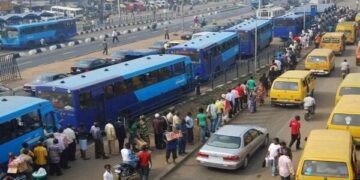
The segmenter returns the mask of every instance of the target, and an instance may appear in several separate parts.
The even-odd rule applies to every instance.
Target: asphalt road
[[[270,168],[262,168],[261,165],[266,153],[265,149],[260,149],[250,160],[248,169],[241,169],[233,171],[215,169],[199,166],[196,160],[196,153],[190,157],[187,161],[180,165],[178,169],[174,171],[163,179],[181,180],[184,179],[188,179],[207,180],[216,180],[220,179],[224,180],[237,178],[238,179],[247,180],[262,179],[260,180],[279,179],[279,177],[272,178]],[[302,125],[301,132],[303,137],[306,137],[312,129],[321,129],[325,128],[327,119],[334,105],[335,92],[341,81],[339,65],[344,58],[350,60],[351,68],[351,72],[359,72],[360,68],[355,65],[354,58],[355,46],[348,46],[346,51],[343,56],[336,57],[336,70],[328,77],[318,77],[316,81],[315,96],[317,103],[317,110],[314,119],[308,122],[302,121]],[[257,125],[268,128],[270,133],[270,138],[277,137],[288,143],[290,140],[290,130],[288,126],[289,119],[297,115],[303,115],[303,110],[291,107],[271,107],[267,101],[265,106],[260,108],[256,114],[244,113],[231,122],[231,124],[248,124]],[[293,145],[293,151],[294,159],[293,164],[296,166],[302,151],[295,151]],[[303,68],[302,64],[300,64],[299,69]],[[302,147],[304,147],[304,141],[302,141]]]
[[[26,57],[22,57],[17,60],[19,65],[20,70],[37,66],[42,64],[53,63],[51,62],[61,61],[72,58],[98,51],[102,51],[101,41],[96,41],[91,43],[86,43],[71,47],[68,47],[54,51],[49,51],[47,52]],[[164,26],[156,28],[158,29],[154,31],[142,31],[120,36],[120,43],[116,44],[109,43],[110,47],[118,46],[132,42],[150,38],[163,34],[163,30]],[[213,15],[207,17],[207,20],[216,20],[233,17],[250,11],[249,8],[242,8]],[[168,27],[170,32],[180,31],[182,28],[182,19],[177,19]],[[186,17],[185,20],[185,27],[190,27],[192,21],[192,17]],[[141,48],[147,48],[145,47],[138,47]]]

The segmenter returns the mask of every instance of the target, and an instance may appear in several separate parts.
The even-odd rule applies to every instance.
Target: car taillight
[[[239,161],[240,159],[240,157],[238,156],[226,156],[228,157],[223,157],[223,160],[226,161]]]
[[[197,156],[207,158],[209,157],[209,155],[203,152],[199,152],[198,151]]]

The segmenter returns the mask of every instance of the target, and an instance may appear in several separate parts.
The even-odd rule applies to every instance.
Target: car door
[[[252,154],[254,146],[253,140],[252,136],[248,130],[243,136],[244,148],[244,149],[243,153],[242,153],[240,158],[242,159],[247,156]]]
[[[253,142],[253,146],[254,148],[252,149],[252,153],[253,153],[258,149],[260,148],[263,143],[264,139],[262,136],[261,132],[255,129],[250,129],[249,132],[251,135],[253,139],[252,144]]]

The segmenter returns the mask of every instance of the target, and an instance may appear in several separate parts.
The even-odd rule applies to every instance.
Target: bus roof
[[[360,95],[345,95],[340,98],[339,102],[338,102],[333,110],[334,113],[338,112],[344,114],[342,113],[360,114]]]
[[[309,56],[314,55],[312,56],[323,55],[327,55],[332,53],[333,51],[332,49],[322,48],[318,48],[313,50],[309,53]]]
[[[212,32],[214,33],[208,34],[205,36],[198,37],[190,40],[186,42],[170,48],[170,50],[173,49],[184,49],[189,48],[202,49],[210,46],[214,44],[215,43],[220,43],[224,41],[237,36],[237,34],[233,32]]]
[[[303,152],[301,157],[305,160],[327,160],[346,161],[350,161],[352,146],[352,138],[350,132],[341,130],[331,130],[320,129],[316,130],[312,130],[309,135]]]
[[[41,103],[47,102],[47,100],[42,99],[33,97],[21,96],[3,96],[1,97],[0,98],[0,117],[4,117],[7,115],[14,113],[25,108],[27,108],[35,105]],[[2,118],[0,118],[0,122],[3,121]]]
[[[266,19],[260,19],[254,20],[256,19],[250,19],[252,20],[247,20],[241,23],[231,27],[225,30],[228,31],[250,31],[256,28],[256,24],[258,28],[262,27],[270,23],[271,23],[271,21]]]
[[[76,11],[80,11],[83,9],[81,8],[68,7],[64,6],[52,6],[51,9],[53,8],[58,9],[65,10]]]
[[[37,26],[41,25],[52,24],[64,21],[74,20],[76,19],[70,18],[63,18],[59,19],[54,19],[46,21],[42,21],[36,22],[26,24],[10,25],[6,27],[17,28],[21,28],[30,27]]]
[[[302,70],[290,70],[288,71],[287,71],[280,76],[279,78],[289,78],[302,79],[306,77],[306,76],[310,74],[310,71]]]
[[[349,73],[341,83],[339,87],[350,87],[348,86],[356,87],[360,87],[360,80],[359,82],[360,77],[360,73]]]
[[[162,65],[166,66],[183,61],[191,61],[189,57],[181,55],[150,55],[144,57],[121,63],[91,71],[54,81],[38,86],[39,88],[44,87],[50,87],[63,89],[68,90],[75,90],[90,86],[99,83],[118,78],[121,79],[126,79],[138,75],[142,74],[145,72],[157,69],[157,67]]]
[[[303,14],[297,14],[289,13],[291,14],[286,14],[282,16],[276,17],[274,18],[277,19],[295,19],[296,18],[303,17]]]

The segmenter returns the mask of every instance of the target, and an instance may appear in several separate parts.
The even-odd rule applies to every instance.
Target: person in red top
[[[141,180],[148,180],[149,178],[150,166],[152,166],[151,155],[151,154],[148,150],[148,148],[145,144],[142,148],[142,149],[137,155],[139,158],[139,166],[141,178]]]
[[[296,115],[295,118],[296,119],[291,120],[289,126],[291,129],[291,140],[289,144],[289,148],[291,149],[291,147],[296,140],[296,149],[299,150],[300,148],[300,137],[301,139],[300,130],[301,125],[300,122],[300,116]]]
[[[238,97],[239,105],[239,109],[242,110],[243,108],[243,103],[244,89],[242,87],[240,83],[239,83],[237,87],[234,89],[238,91],[239,99]]]

